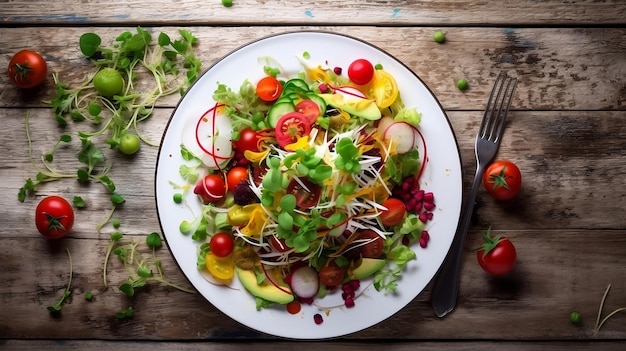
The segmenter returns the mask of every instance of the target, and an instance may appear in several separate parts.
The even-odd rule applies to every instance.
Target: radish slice
[[[367,96],[360,90],[354,87],[348,86],[342,86],[338,87],[333,87],[335,93],[338,94],[344,95],[345,98],[352,99],[356,98],[367,99]]]
[[[307,266],[300,266],[293,271],[290,275],[288,281],[292,291],[297,296],[302,299],[308,299],[312,298],[317,295],[319,288],[319,279],[317,271],[311,267]]]
[[[395,123],[394,119],[391,117],[387,116],[383,116],[379,121],[377,127],[377,131],[378,135],[384,138],[384,134],[386,130],[391,124]]]
[[[233,130],[230,118],[225,115],[216,105],[201,116],[196,123],[187,123],[184,129],[182,138],[183,144],[188,150],[201,159],[202,163],[211,169],[219,169],[221,165],[231,159],[233,151],[231,136]]]
[[[383,137],[386,141],[393,141],[396,145],[396,150],[398,154],[403,154],[408,152],[415,147],[416,138],[415,134],[416,134],[415,128],[409,124],[405,122],[394,122],[387,127],[384,132]]]

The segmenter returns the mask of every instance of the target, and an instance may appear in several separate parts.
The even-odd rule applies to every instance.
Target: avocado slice
[[[385,266],[386,262],[384,259],[362,258],[360,264],[352,270],[349,274],[350,278],[353,279],[358,280],[366,278],[374,274],[380,270]]]
[[[327,105],[333,106],[351,114],[368,120],[376,120],[381,119],[382,115],[374,100],[367,99],[356,96],[353,96],[336,93],[334,94],[319,94],[319,96],[323,98]]]
[[[290,288],[284,287],[279,288],[270,283],[259,285],[257,282],[256,276],[253,270],[245,270],[235,266],[235,271],[238,278],[242,284],[252,295],[274,303],[285,304],[292,302],[294,300],[294,296],[291,292]]]

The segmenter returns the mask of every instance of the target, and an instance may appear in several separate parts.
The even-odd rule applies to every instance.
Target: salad
[[[180,203],[185,192],[192,191],[203,206],[201,216],[180,223],[180,231],[199,243],[197,268],[207,272],[212,282],[228,286],[236,278],[256,299],[258,309],[278,304],[287,306],[288,312],[297,313],[301,303],[313,304],[317,298],[330,294],[341,294],[346,307],[354,307],[362,279],[369,279],[376,290],[384,293],[395,292],[405,264],[417,258],[416,249],[427,247],[430,236],[425,227],[433,217],[435,206],[434,195],[421,189],[419,180],[427,161],[426,144],[419,130],[421,115],[416,108],[404,105],[394,77],[378,64],[359,57],[346,68],[312,63],[306,52],[298,58],[303,70],[292,75],[282,70],[280,64],[267,57],[261,79],[244,81],[236,90],[218,82],[212,97],[216,104],[184,128],[180,153],[187,162],[180,166],[179,173],[188,184],[173,184],[178,191],[173,200]]]

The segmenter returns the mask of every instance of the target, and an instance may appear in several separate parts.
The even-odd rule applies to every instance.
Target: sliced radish
[[[187,123],[184,129],[182,138],[183,144],[188,150],[201,159],[204,165],[212,169],[219,169],[221,165],[231,159],[233,152],[233,148],[231,140],[231,135],[233,130],[230,118],[225,115],[221,110],[218,104],[204,113],[195,124],[191,123]]]
[[[377,132],[379,136],[384,137],[384,134],[386,130],[391,124],[395,123],[394,119],[391,117],[387,116],[383,116],[378,122],[377,127]]]
[[[319,288],[319,277],[317,271],[311,267],[303,265],[293,270],[287,279],[293,293],[301,299],[310,299],[317,295]]]
[[[396,150],[398,154],[403,154],[410,151],[415,147],[416,137],[416,131],[414,127],[409,124],[405,122],[394,122],[388,126],[385,130],[383,134],[383,138],[387,141],[393,141],[396,145]]]
[[[343,95],[347,98],[352,98],[352,99],[356,98],[367,99],[367,97],[362,91],[357,88],[349,86],[342,86],[338,87],[334,87],[334,93]]]

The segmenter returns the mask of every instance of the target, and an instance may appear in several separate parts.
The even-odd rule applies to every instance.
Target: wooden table
[[[93,67],[80,53],[76,42],[83,32],[96,31],[106,43],[125,30],[139,26],[156,33],[188,29],[200,39],[196,51],[205,68],[239,46],[266,35],[302,29],[320,29],[359,37],[389,52],[410,67],[432,89],[447,112],[458,141],[463,162],[465,187],[469,188],[474,169],[473,140],[496,73],[503,69],[520,80],[499,158],[515,160],[525,176],[521,196],[508,202],[496,202],[481,189],[466,247],[457,310],[443,319],[436,318],[430,305],[430,286],[404,309],[386,321],[345,338],[309,344],[275,338],[255,332],[225,316],[202,297],[158,285],[147,287],[131,300],[102,283],[102,266],[111,227],[95,230],[111,208],[108,192],[98,185],[80,186],[74,179],[42,184],[36,194],[19,203],[17,191],[36,171],[29,159],[24,117],[29,111],[32,153],[36,159],[51,148],[63,130],[57,127],[49,107],[42,103],[55,93],[51,75],[42,87],[27,92],[13,87],[5,74],[0,75],[0,118],[2,122],[0,145],[0,187],[5,198],[0,208],[0,345],[7,350],[149,349],[154,350],[291,349],[302,345],[337,350],[356,350],[377,345],[394,350],[483,350],[493,348],[504,350],[623,350],[626,338],[626,313],[618,313],[594,335],[598,306],[608,284],[612,285],[603,314],[626,304],[626,234],[625,145],[626,123],[626,4],[623,0],[523,1],[330,1],[302,2],[238,0],[229,8],[216,1],[156,1],[134,0],[98,2],[24,0],[0,2],[0,67],[6,67],[12,54],[27,47],[41,52],[62,80],[77,85]],[[159,231],[153,188],[155,160],[159,148],[144,146],[134,158],[123,157],[115,151],[106,155],[115,165],[109,174],[127,201],[115,214],[126,236],[142,240],[147,233]],[[76,212],[78,219],[72,234],[60,241],[50,242],[37,233],[33,219],[35,206],[42,197],[52,194],[83,197],[89,206]],[[511,239],[519,250],[516,270],[504,278],[491,278],[479,268],[473,251],[487,226]],[[153,116],[140,127],[149,139],[158,141],[178,99],[176,94],[160,100]],[[68,276],[67,248],[73,255],[72,295],[57,318],[45,309],[62,295]],[[158,253],[169,280],[189,286],[165,246]],[[76,142],[61,151],[53,163],[59,167],[75,167]],[[130,305],[136,310],[132,319],[119,321],[114,313]],[[122,281],[124,273],[113,264],[108,275],[111,281]],[[581,312],[584,321],[577,327],[568,320],[571,311]],[[444,45],[432,41],[433,33],[440,29],[447,33]],[[463,92],[455,87],[457,78],[467,78],[470,88]],[[86,291],[95,293],[94,302],[85,301]],[[72,124],[65,132],[73,133],[79,128]]]

